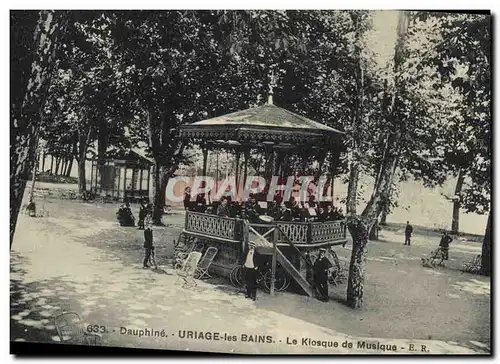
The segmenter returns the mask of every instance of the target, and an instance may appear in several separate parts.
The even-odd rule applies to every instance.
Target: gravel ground
[[[490,279],[460,272],[461,265],[480,253],[480,244],[467,241],[453,242],[447,267],[434,270],[420,266],[420,258],[438,245],[439,237],[431,232],[416,234],[411,247],[403,246],[402,229],[397,224],[380,234],[380,241],[369,243],[364,308],[360,310],[351,310],[344,305],[346,286],[342,285],[331,289],[332,302],[325,303],[292,293],[281,293],[273,298],[261,292],[256,302],[249,301],[222,281],[203,283],[193,292],[181,289],[174,274],[166,264],[183,224],[184,215],[177,213],[165,217],[166,227],[154,229],[158,261],[162,269],[157,272],[141,269],[142,249],[142,232],[134,228],[119,228],[115,218],[116,205],[53,200],[44,200],[50,216],[33,219],[21,214],[11,255],[11,340],[58,341],[52,319],[55,313],[70,310],[79,312],[86,323],[101,325],[118,332],[121,327],[151,327],[179,335],[177,328],[228,331],[239,335],[243,332],[273,335],[276,342],[266,348],[255,344],[225,342],[177,340],[146,337],[139,338],[115,333],[106,335],[104,343],[108,345],[243,352],[326,352],[322,349],[284,344],[288,336],[304,335],[331,340],[380,340],[407,347],[409,341],[425,340],[435,353],[479,352],[490,347]],[[344,248],[337,249],[342,260],[350,257],[350,243]]]

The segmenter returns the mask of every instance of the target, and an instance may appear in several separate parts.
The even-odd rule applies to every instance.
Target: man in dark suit
[[[191,208],[191,200],[190,202],[191,196],[191,189],[189,186],[185,188],[184,192],[184,196],[183,201],[185,211],[186,210],[190,210]]]
[[[409,223],[409,221],[407,221],[407,224],[405,228],[405,241],[404,245],[406,245],[410,246],[411,242],[411,238],[413,230],[413,228]]]
[[[448,235],[447,231],[444,231],[439,244],[440,248],[443,252],[444,256],[444,260],[448,260],[449,250],[449,245],[453,240],[453,238],[449,235]]]
[[[138,229],[141,230],[145,228],[145,222],[144,224],[145,219],[148,214],[152,214],[152,207],[148,199],[142,199],[139,212]]]
[[[318,294],[318,299],[325,302],[329,300],[328,285],[328,270],[333,266],[325,255],[326,249],[321,248],[319,252],[319,256],[315,262],[313,267],[314,281],[315,288]]]

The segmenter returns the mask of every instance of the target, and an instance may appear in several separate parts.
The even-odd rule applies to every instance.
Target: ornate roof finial
[[[268,101],[267,102],[268,105],[273,105],[273,92],[274,84],[272,77],[273,78],[271,75],[271,81],[269,85]]]
[[[267,104],[269,105],[273,105],[273,94],[271,93],[269,93],[268,98]]]

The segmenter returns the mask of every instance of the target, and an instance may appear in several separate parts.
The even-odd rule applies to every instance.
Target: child
[[[146,225],[144,232],[144,236],[145,240],[144,243],[145,255],[143,263],[143,268],[148,268],[151,266],[147,263],[152,262],[156,270],[157,268],[154,252],[153,236],[152,225],[152,217],[148,214],[145,219]]]

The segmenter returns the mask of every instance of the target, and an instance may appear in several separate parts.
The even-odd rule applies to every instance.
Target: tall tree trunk
[[[453,209],[451,229],[451,234],[458,234],[459,230],[459,224],[460,208],[461,204],[459,196],[463,186],[465,178],[464,172],[460,169],[458,176],[454,194],[453,199]]]
[[[51,153],[50,157],[51,159],[50,170],[50,174],[54,174],[54,157]]]
[[[153,203],[155,211],[158,210],[159,206],[162,206],[162,187],[161,189],[162,173],[161,160],[156,158],[155,159],[155,163],[153,169]],[[156,212],[153,216],[153,222],[155,225],[161,221],[161,217]]]
[[[39,151],[36,152],[36,157],[32,173],[32,181],[29,200],[30,202],[34,202],[34,198],[35,186],[36,176],[38,171],[39,161]]]
[[[481,267],[481,274],[487,276],[491,276],[491,210],[488,215],[488,219],[482,246]]]
[[[379,225],[387,225],[387,218],[388,212],[385,210],[384,209],[381,213],[381,215]]]
[[[66,170],[65,176],[68,177],[72,176],[71,175],[71,173],[73,166],[73,162],[74,158],[72,157],[70,157],[67,169]]]
[[[372,241],[377,241],[378,239],[378,233],[379,223],[377,220],[372,226],[369,233],[369,240]]]
[[[65,157],[62,164],[61,175],[64,176],[65,176],[67,171],[68,161]]]
[[[45,148],[42,148],[42,159],[41,172],[44,173],[45,171],[45,159],[46,157]]]
[[[77,144],[78,143],[74,142],[71,148],[70,156],[69,160],[69,164],[68,168],[66,172],[66,177],[70,177],[72,172],[73,164],[75,157],[76,156],[78,155]]]
[[[85,122],[80,128],[78,138],[79,139],[78,146],[78,156],[77,160],[78,164],[78,182],[79,194],[82,195],[86,190],[86,160],[88,148],[92,132],[92,128],[89,124]]]
[[[103,168],[105,164],[104,157],[107,151],[109,141],[108,122],[107,120],[103,120],[98,124],[97,149],[97,153],[98,157],[97,164],[98,164],[97,173],[102,176],[103,174]]]
[[[399,158],[399,142],[401,138],[401,128],[395,128],[396,130],[389,135],[377,179],[371,198],[360,216],[356,214],[357,185],[359,176],[359,164],[361,153],[359,146],[361,136],[358,129],[362,124],[364,113],[364,82],[360,43],[360,31],[358,26],[356,34],[355,47],[358,58],[358,64],[355,70],[356,88],[356,102],[353,119],[350,170],[350,176],[347,200],[347,217],[346,222],[353,241],[351,260],[349,270],[347,293],[347,304],[352,308],[362,308],[364,297],[364,281],[366,257],[366,245],[368,241],[369,231],[377,219],[382,209],[383,203],[387,201],[388,195]],[[400,13],[398,28],[398,42],[396,46],[394,70],[396,75],[400,62],[402,61],[401,50],[402,41],[407,29],[407,19],[405,13]],[[386,104],[384,112],[385,116],[392,121],[395,119],[394,113],[398,106],[394,94],[391,101]],[[357,27],[360,21],[358,11],[351,14]],[[396,90],[399,86],[398,79],[395,79]]]
[[[60,157],[57,157],[56,160],[55,175],[59,175],[59,170],[61,159]]]
[[[364,283],[366,260],[366,246],[368,242],[368,228],[364,222],[357,216],[352,216],[348,218],[348,228],[352,238],[353,244],[349,269],[349,273],[347,291],[347,305],[352,308],[361,308],[363,304],[364,294]]]
[[[352,143],[349,157],[350,159],[350,168],[346,207],[347,213],[347,226],[352,238],[352,248],[348,279],[347,294],[347,305],[352,308],[361,308],[363,301],[364,279],[364,273],[366,261],[366,245],[368,241],[368,228],[364,222],[357,216],[357,188],[359,177],[360,165],[359,167],[360,153],[359,146],[361,137],[359,131],[361,125],[364,112],[364,78],[361,55],[360,44],[361,32],[359,26],[359,14],[353,13],[352,18],[357,28],[356,33],[355,44],[356,52],[358,57],[357,66],[355,70],[356,90],[356,100],[354,113],[352,123]]]
[[[84,193],[86,190],[86,178],[85,176],[86,172],[85,159],[80,159],[82,160],[78,160],[78,187],[80,195]]]
[[[26,90],[22,104],[19,111],[11,110],[11,135],[10,156],[11,160],[10,169],[10,248],[12,245],[18,216],[26,186],[26,176],[32,168],[35,156],[35,150],[38,141],[40,124],[40,111],[44,104],[54,65],[55,53],[59,45],[58,36],[62,24],[61,20],[54,11],[40,11],[34,34],[34,55]]]

